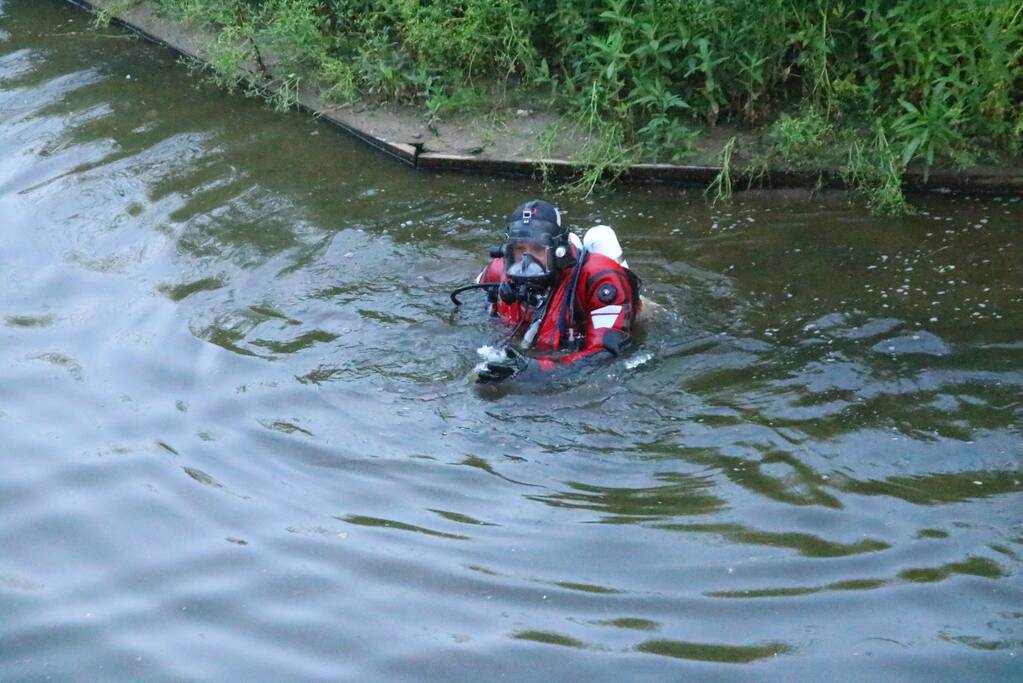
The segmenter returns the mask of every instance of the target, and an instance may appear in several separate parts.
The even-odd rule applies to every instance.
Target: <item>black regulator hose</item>
[[[478,289],[488,289],[493,290],[487,294],[493,298],[500,283],[489,283],[475,283],[458,288],[451,292],[450,297],[453,304],[457,306],[462,305],[462,302],[458,300],[457,295],[467,291]]]

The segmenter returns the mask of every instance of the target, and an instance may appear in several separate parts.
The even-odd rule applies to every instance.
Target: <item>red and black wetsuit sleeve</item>
[[[580,350],[558,358],[542,357],[537,359],[544,370],[549,370],[587,358],[597,358],[601,354],[616,356],[623,352],[631,342],[633,326],[641,306],[639,294],[640,280],[631,272],[610,259],[595,254],[588,257],[576,291],[575,326],[584,333],[584,343]]]

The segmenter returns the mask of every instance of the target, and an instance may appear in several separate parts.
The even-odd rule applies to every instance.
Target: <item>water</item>
[[[87,26],[87,17],[55,0],[1,0],[0,5],[0,511],[0,680],[681,680],[818,680],[1011,679],[1023,673],[1021,404],[1023,295],[1020,198],[920,198],[923,214],[907,219],[874,219],[839,195],[749,194],[711,210],[697,193],[668,188],[629,188],[588,201],[554,195],[578,228],[603,220],[615,226],[651,300],[660,304],[633,356],[548,386],[480,391],[471,382],[478,348],[501,341],[476,294],[454,312],[446,293],[475,276],[509,209],[543,190],[525,181],[415,173],[300,115],[283,115],[201,84],[166,51]]]

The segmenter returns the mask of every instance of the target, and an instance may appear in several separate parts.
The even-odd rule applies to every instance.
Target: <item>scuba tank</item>
[[[615,232],[610,226],[601,224],[590,228],[583,237],[582,243],[588,253],[596,253],[601,254],[615,261],[627,269],[628,265],[623,255],[623,251]]]

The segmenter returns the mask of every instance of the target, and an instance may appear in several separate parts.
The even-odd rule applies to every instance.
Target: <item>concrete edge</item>
[[[346,133],[410,166],[417,167],[420,154],[418,145],[391,142],[378,137],[347,122],[334,114],[320,110],[300,101],[299,105],[303,110],[313,113],[316,117],[324,119]]]
[[[300,95],[297,100],[297,104],[300,109],[334,125],[346,133],[379,150],[411,166],[415,166],[418,153],[418,145],[391,142],[376,136],[354,125],[332,110],[321,108],[312,97]],[[180,42],[175,41],[155,24],[150,24],[141,17],[126,17],[111,15],[111,22],[129,31],[150,42],[166,48],[178,54],[204,63],[208,63],[201,51],[196,49],[190,49]],[[249,74],[249,83],[261,89],[272,93],[276,90],[273,85],[265,83],[255,66],[250,66],[247,70]],[[92,13],[98,13],[104,9],[100,1],[80,0],[66,0],[71,4]]]
[[[300,93],[296,103],[300,109],[328,122],[360,141],[406,164],[422,170],[468,172],[481,174],[563,178],[579,177],[585,166],[565,159],[502,159],[480,156],[421,151],[421,142],[395,142],[379,137],[331,108],[324,108],[316,96]],[[1023,195],[1023,167],[1000,172],[987,172],[977,169],[961,171],[934,169],[928,174],[915,169],[903,172],[903,189],[916,192],[969,192],[985,194]],[[844,188],[848,186],[841,173],[833,169],[803,170],[781,169],[752,170],[732,167],[729,171],[734,189],[745,189],[755,187],[778,188]],[[722,167],[652,163],[639,163],[626,168],[619,177],[627,182],[646,183],[651,182],[708,187],[722,171]],[[133,16],[111,16],[112,22],[148,40],[189,58],[208,63],[199,50],[191,50],[161,31],[154,21],[152,25],[137,15]],[[249,83],[269,93],[276,90],[253,65],[249,70]],[[103,10],[102,0],[65,0],[71,4],[94,14]]]

